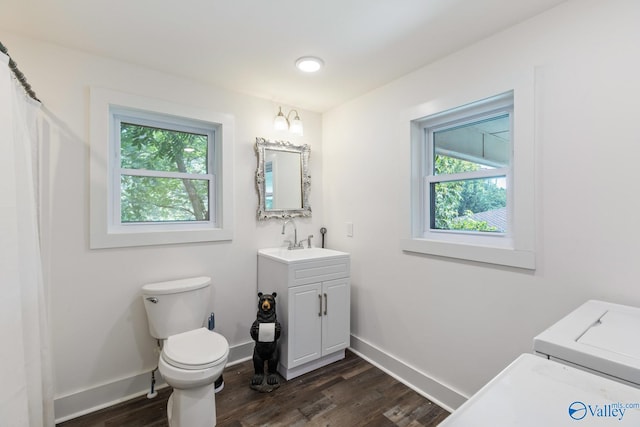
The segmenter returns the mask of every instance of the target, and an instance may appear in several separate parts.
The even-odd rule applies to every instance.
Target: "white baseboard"
[[[150,391],[151,379],[151,373],[147,371],[136,375],[61,396],[55,398],[54,402],[55,420],[56,424],[65,421],[138,397],[146,395]],[[251,358],[255,342],[251,341],[230,347],[227,366],[231,366]],[[156,381],[155,389],[160,389],[167,386],[160,374],[156,371],[155,377]]]
[[[382,370],[407,386],[439,406],[450,412],[452,412],[465,402],[468,398],[450,387],[430,377],[424,373],[388,354],[373,345],[358,337],[351,335],[351,345],[350,349],[356,354]]]
[[[232,366],[243,362],[252,358],[255,342],[252,340],[247,342],[230,347],[230,352],[229,354],[227,366]]]
[[[445,409],[451,412],[467,400],[467,397],[390,355],[362,339],[351,334],[351,345],[350,350],[425,397]],[[72,393],[64,396],[56,397],[54,402],[56,423],[65,421],[141,396],[145,395],[149,392],[151,377],[150,372],[145,372],[137,375]],[[230,348],[227,366],[231,366],[251,359],[255,342],[249,341]],[[156,371],[156,390],[167,386]]]
[[[292,379],[330,364],[336,362],[345,358],[345,350],[343,349],[330,354],[315,360],[293,368],[287,368],[279,362],[277,369],[284,379],[288,381]]]

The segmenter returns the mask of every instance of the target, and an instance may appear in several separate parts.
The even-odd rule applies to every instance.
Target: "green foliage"
[[[467,212],[475,213],[488,211],[506,206],[506,190],[487,180],[470,180],[465,182],[461,195],[462,199],[458,209],[458,215],[467,215]]]
[[[149,222],[206,220],[209,218],[208,179],[199,179],[156,177],[147,177],[125,175],[121,176],[121,222]],[[208,136],[132,124],[121,123],[121,144],[120,155],[122,168],[155,171],[200,174],[207,174]]]
[[[434,168],[436,175],[449,174],[474,171],[479,169],[479,165],[476,163],[447,156],[436,155]]]
[[[145,177],[122,175],[121,180],[121,219],[122,223],[131,222],[158,222],[181,221],[193,221],[197,219],[192,201],[186,192],[184,179]],[[189,180],[188,185],[194,188],[198,199],[195,203],[208,204],[208,180]]]
[[[464,216],[459,217],[453,219],[450,223],[450,229],[455,230],[477,231],[488,232],[492,232],[499,231],[496,226],[491,226],[485,221],[474,220],[474,219],[470,217],[474,213],[471,211],[467,211]]]
[[[481,231],[491,232],[498,231],[495,227],[491,226],[485,221],[474,220],[471,216],[475,213],[483,212],[506,206],[506,190],[498,186],[492,180],[482,179],[472,179],[437,183],[433,186],[432,193],[435,199],[435,229],[456,230]],[[434,169],[437,175],[475,171],[481,168],[479,164],[446,156],[436,155]]]

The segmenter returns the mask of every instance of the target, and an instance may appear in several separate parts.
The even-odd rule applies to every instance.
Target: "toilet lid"
[[[223,336],[206,328],[202,328],[169,336],[163,347],[162,356],[166,362],[173,366],[185,369],[205,369],[216,365],[219,361],[227,356],[229,348],[228,343]]]

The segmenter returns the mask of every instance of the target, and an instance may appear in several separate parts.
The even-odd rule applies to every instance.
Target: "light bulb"
[[[289,126],[287,119],[285,117],[282,112],[281,107],[279,112],[274,120],[274,129],[277,130],[286,130]]]
[[[301,136],[303,136],[303,124],[301,120],[297,114],[294,119],[291,121],[290,130],[292,133]]]

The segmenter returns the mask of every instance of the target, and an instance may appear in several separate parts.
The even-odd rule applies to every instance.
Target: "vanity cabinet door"
[[[315,284],[303,285],[290,288],[288,293],[289,311],[288,328],[289,326],[288,351],[289,368],[298,366],[321,357],[322,347],[321,348],[322,310],[322,303],[321,294],[322,286],[319,282]]]
[[[322,356],[347,348],[350,342],[350,293],[349,278],[326,281],[322,283],[323,301],[322,342]]]
[[[318,251],[289,251],[277,248],[270,250],[263,250],[258,257],[258,291],[278,291],[278,317],[282,326],[282,333],[279,340],[280,356],[278,371],[286,381],[345,358],[345,349],[350,345],[350,259],[348,254],[327,250],[327,256],[313,256]],[[304,259],[298,262],[297,257]]]

